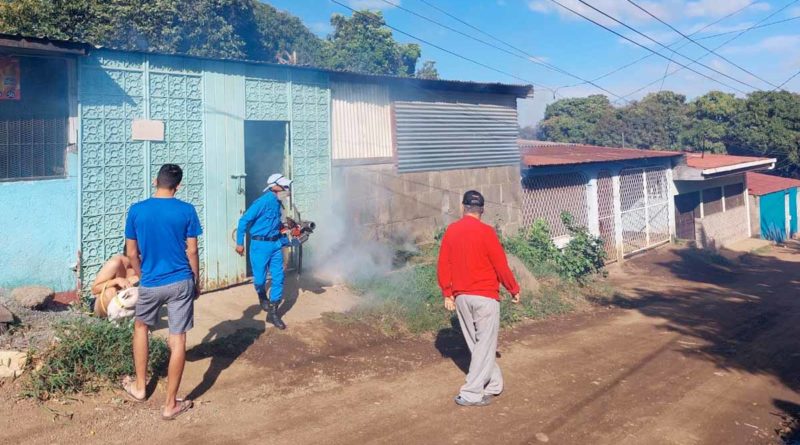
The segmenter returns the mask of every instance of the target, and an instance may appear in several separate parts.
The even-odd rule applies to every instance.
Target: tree
[[[432,79],[434,80],[439,79],[439,75],[438,71],[435,66],[436,62],[429,60],[424,62],[422,67],[417,70],[416,75],[417,78],[428,79]]]
[[[541,138],[552,141],[576,143],[597,143],[597,124],[605,117],[614,111],[613,107],[607,97],[602,95],[593,95],[585,98],[573,98],[563,99],[550,104],[546,108],[544,120],[539,124]]]
[[[733,94],[728,94],[717,91],[713,91],[695,99],[690,103],[688,108],[689,126],[683,137],[685,146],[700,150],[716,153],[726,153],[732,128],[732,119],[742,108],[744,101],[736,98]]]
[[[682,145],[682,137],[688,126],[686,96],[669,91],[660,91],[662,92],[648,94],[641,101],[635,102],[622,110],[621,118],[624,122],[626,142],[632,147],[669,150],[681,150],[686,148]]]
[[[527,125],[529,126],[519,127],[519,138],[524,139],[530,140],[534,140],[538,138],[539,129],[537,125]]]
[[[750,94],[742,106],[742,110],[733,116],[729,151],[734,154],[765,156],[778,158],[777,170],[787,176],[800,177],[800,94],[783,91],[777,92],[755,92]]]
[[[0,2],[0,32],[27,36],[79,41],[110,48],[233,59],[244,59],[275,62],[277,54],[284,51],[297,54],[298,64],[378,74],[413,76],[420,50],[418,45],[397,43],[379,13],[357,12],[350,19],[336,14],[331,20],[336,30],[328,40],[319,39],[298,19],[258,0],[17,0]],[[426,72],[436,71],[432,64]]]
[[[386,74],[410,77],[414,75],[417,60],[422,52],[417,44],[400,44],[394,40],[391,30],[387,28],[381,12],[357,11],[349,18],[336,14],[331,19],[334,30],[328,41],[328,48],[329,54],[327,64],[332,69],[354,71],[372,74]]]

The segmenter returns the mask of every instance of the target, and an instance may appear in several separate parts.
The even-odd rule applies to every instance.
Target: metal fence
[[[543,219],[548,225],[554,238],[568,235],[568,231],[560,219],[563,211],[571,214],[578,225],[588,226],[587,179],[582,173],[569,173],[535,176],[524,176],[523,183],[522,210],[523,214],[523,225],[529,228],[537,219]]]
[[[670,236],[669,221],[669,191],[667,173],[665,169],[652,167],[650,168],[633,168],[623,169],[620,173],[620,189],[623,253],[628,255],[668,241]]]

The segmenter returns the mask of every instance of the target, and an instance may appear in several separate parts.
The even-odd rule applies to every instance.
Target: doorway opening
[[[245,204],[247,208],[263,194],[269,176],[274,173],[282,173],[288,177],[288,123],[281,121],[246,121],[244,123],[245,179]],[[249,253],[249,248],[247,248],[247,262],[246,266],[247,276],[252,276],[252,270]]]

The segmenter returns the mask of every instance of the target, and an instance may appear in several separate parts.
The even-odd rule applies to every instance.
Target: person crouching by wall
[[[448,226],[443,237],[438,262],[438,281],[443,293],[445,308],[450,311],[456,311],[463,335],[471,353],[471,361],[465,383],[454,400],[460,406],[486,406],[503,391],[503,379],[501,371],[496,362],[497,341],[500,323],[499,284],[503,285],[512,296],[512,301],[518,304],[520,288],[509,267],[504,250],[494,229],[481,221],[484,208],[484,198],[478,191],[470,190],[463,195],[463,218]]]

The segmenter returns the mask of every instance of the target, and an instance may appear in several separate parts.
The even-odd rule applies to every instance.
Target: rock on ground
[[[39,309],[45,306],[53,299],[55,294],[53,290],[43,286],[25,286],[14,289],[11,293],[11,297],[24,307],[31,309]]]
[[[0,351],[0,379],[19,377],[24,371],[27,358],[27,354],[24,352],[9,350]]]
[[[533,292],[535,295],[539,290],[539,282],[536,277],[532,274],[520,259],[511,254],[507,254],[508,263],[523,292]]]

